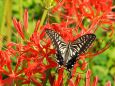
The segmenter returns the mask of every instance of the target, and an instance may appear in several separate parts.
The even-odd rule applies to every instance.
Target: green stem
[[[1,26],[0,29],[0,41],[3,41],[3,36],[7,34],[3,34],[6,32],[4,32],[6,19],[7,11],[8,0],[7,0],[3,2],[4,4],[3,16],[1,20],[2,20]],[[2,48],[3,44],[3,42],[0,42],[0,50]]]
[[[23,20],[23,8],[22,3],[23,5],[22,1],[24,0],[19,0],[19,9],[20,19],[21,23]]]
[[[48,79],[51,74],[50,71],[51,73],[51,69],[50,69],[46,71],[46,78],[44,82],[43,81],[43,86],[46,86],[46,84],[48,80]]]
[[[19,0],[19,8],[20,20],[22,23],[23,19],[23,8],[22,3],[23,5],[22,1],[24,0]],[[19,37],[19,41],[23,44],[23,40]]]
[[[6,34],[8,38],[7,41],[8,42],[12,41],[11,40],[11,36],[12,28],[11,30],[12,17],[12,0],[8,1],[7,11],[8,13],[7,18],[7,22],[6,20],[7,24],[7,34]]]
[[[48,8],[49,10],[52,4],[53,0],[43,0],[44,6],[45,7],[41,20],[40,24],[38,28],[38,32],[40,32],[40,29],[44,22],[47,16],[48,10]]]
[[[40,24],[38,28],[38,32],[40,32],[40,29],[44,22],[47,15],[48,11],[46,8],[43,13],[43,16],[42,16]]]

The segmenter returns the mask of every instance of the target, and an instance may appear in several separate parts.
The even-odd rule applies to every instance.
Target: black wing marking
[[[57,59],[56,57],[57,61],[58,65],[59,63],[59,67],[63,65],[64,64],[64,60],[62,56],[60,51],[58,49],[56,55]]]
[[[86,34],[82,36],[77,39],[72,43],[71,43],[70,47],[71,46],[70,48],[72,52],[73,51],[71,54],[71,58],[70,59],[66,64],[66,66],[67,70],[71,69],[77,60],[78,59],[80,59],[78,57],[80,56],[78,55],[85,53],[86,51],[90,46],[95,39],[97,37],[93,34]]]
[[[59,65],[63,65],[63,64],[64,60],[63,62],[64,58],[63,60],[65,52],[67,44],[66,46],[66,44],[63,40],[59,34],[54,31],[50,29],[46,29],[46,32],[47,34],[50,38],[52,42],[54,47],[57,51],[57,55],[56,53],[57,58],[56,58]]]
[[[59,34],[52,30],[48,29],[46,29],[46,32],[52,41],[53,45],[57,51],[58,48],[62,53],[64,51],[61,49],[65,48],[66,44],[63,40],[61,36]]]

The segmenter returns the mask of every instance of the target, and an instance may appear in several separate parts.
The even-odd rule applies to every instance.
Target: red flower
[[[24,35],[26,34],[23,34],[27,31],[28,25],[28,13],[27,9],[25,9],[24,16],[24,28],[23,30],[23,26],[19,21],[18,22],[16,18],[13,18],[13,23],[18,33],[22,38],[23,39],[24,39]]]

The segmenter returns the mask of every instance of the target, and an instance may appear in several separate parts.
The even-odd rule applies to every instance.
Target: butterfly
[[[72,42],[66,43],[64,41],[60,35],[56,32],[55,31],[50,29],[46,29],[46,34],[48,35],[52,42],[54,47],[55,48],[57,52],[56,53],[56,58],[57,62],[59,65],[59,67],[64,66],[70,73],[71,71],[71,70],[76,62],[79,58],[79,55],[85,53],[86,51],[90,46],[96,38],[96,35],[94,34],[87,34],[83,35]]]

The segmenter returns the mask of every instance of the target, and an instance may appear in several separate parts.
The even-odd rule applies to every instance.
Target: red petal
[[[39,34],[36,32],[34,32],[30,38],[30,41],[34,42],[35,45],[39,45],[40,43]]]
[[[72,79],[70,79],[69,82],[69,86],[75,86],[75,85]]]
[[[49,64],[49,65],[46,66],[46,69],[54,68],[57,67],[57,63],[50,58],[48,57],[46,58]]]
[[[85,70],[87,66],[87,62],[84,60],[82,65],[81,70]]]
[[[79,6],[80,9],[83,15],[84,16],[91,19],[94,17],[94,12],[91,6],[87,3],[83,3],[83,4]],[[90,13],[86,12],[86,8],[89,12],[90,10]]]
[[[3,80],[2,79],[2,75],[0,73],[0,86],[4,86]]]
[[[6,60],[6,64],[9,71],[12,72],[12,67],[11,66],[12,60],[11,62],[10,56],[8,51],[7,51],[2,54],[3,56]]]
[[[90,86],[90,82],[91,70],[88,70],[86,74],[86,85],[84,86]]]
[[[63,75],[64,69],[62,68],[58,70],[58,78],[55,82],[54,86],[63,86],[61,85],[63,82]]]
[[[78,76],[76,78],[75,82],[75,86],[78,86],[81,79],[81,75],[79,73]]]
[[[4,78],[3,82],[5,86],[12,86],[14,82],[14,79],[9,77],[5,79]]]
[[[35,80],[37,79],[31,77],[31,81],[37,86],[42,86],[42,84],[37,81],[39,80]]]
[[[109,81],[108,81],[105,86],[111,86],[111,82]]]
[[[34,32],[35,34],[38,30],[39,24],[40,24],[40,20],[38,20],[35,27]]]
[[[24,14],[24,27],[26,30],[27,32],[28,24],[28,11],[29,10],[25,9]]]
[[[23,32],[21,23],[16,20],[16,18],[13,18],[13,23],[19,35],[24,39],[24,33]]]
[[[94,79],[92,86],[98,86],[98,78],[97,75]]]
[[[72,76],[75,76],[78,65],[79,67],[78,61],[76,61],[76,65],[75,63],[73,70],[72,71]]]

